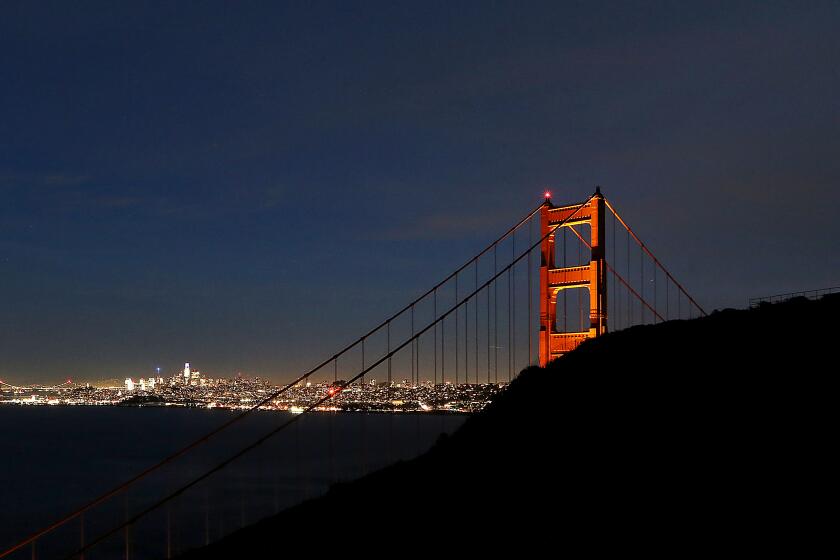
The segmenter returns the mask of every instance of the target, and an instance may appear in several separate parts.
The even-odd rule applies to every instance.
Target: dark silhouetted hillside
[[[514,551],[519,556],[551,555],[568,552],[650,555],[812,554],[826,544],[836,505],[835,410],[840,296],[817,301],[797,300],[751,310],[725,310],[700,319],[633,328],[589,341],[547,368],[528,368],[489,406],[419,459],[396,465],[352,483],[336,486],[327,494],[240,531],[214,545],[185,555],[191,560],[217,558],[282,558],[290,554],[451,555],[457,553]]]

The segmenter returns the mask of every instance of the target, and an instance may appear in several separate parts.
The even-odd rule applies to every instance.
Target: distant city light
[[[252,409],[256,402],[261,410],[273,410],[297,413],[326,411],[333,412],[352,411],[375,412],[427,412],[438,411],[472,413],[482,409],[506,384],[456,384],[450,381],[438,383],[428,380],[415,382],[404,379],[400,381],[349,384],[332,381],[301,383],[282,394],[266,397],[281,388],[260,377],[210,378],[191,368],[189,379],[185,379],[181,371],[174,372],[170,378],[125,378],[123,383],[116,386],[93,387],[89,384],[74,386],[67,384],[51,386],[16,387],[3,383],[0,387],[0,404],[53,405],[112,405],[223,408],[234,410]],[[327,405],[325,397],[332,401]]]

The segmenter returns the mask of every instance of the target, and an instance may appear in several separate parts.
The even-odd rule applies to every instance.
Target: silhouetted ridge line
[[[374,553],[423,539],[445,539],[447,552],[492,549],[504,543],[516,545],[519,553],[537,552],[549,546],[671,554],[676,550],[711,551],[738,549],[802,552],[821,546],[828,520],[809,501],[827,491],[837,466],[831,450],[835,436],[828,417],[834,406],[829,362],[840,300],[836,294],[817,301],[794,300],[750,310],[721,310],[701,318],[635,327],[588,341],[543,369],[534,367],[524,370],[503,393],[450,437],[441,439],[425,456],[390,467],[351,483],[336,485],[325,496],[301,504],[184,556],[188,559],[279,556],[275,551],[309,553],[316,542],[321,551]],[[800,341],[791,337],[792,332],[807,332]]]

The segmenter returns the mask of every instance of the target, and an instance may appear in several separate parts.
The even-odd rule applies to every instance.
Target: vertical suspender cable
[[[645,293],[644,270],[644,253],[640,250],[640,293],[643,300]],[[645,319],[644,307],[640,307],[640,314],[641,312],[640,322],[644,325]]]
[[[563,320],[563,331],[568,333],[568,290],[562,290],[563,298],[563,311],[564,315]],[[562,267],[567,267],[567,256],[566,252],[567,238],[567,232],[566,227],[562,228],[563,236]]]
[[[445,386],[445,326],[446,320],[445,318],[440,321],[441,329],[441,384]]]
[[[498,383],[498,295],[497,291],[498,282],[498,278],[493,282],[494,292],[494,363],[494,371],[495,383]],[[494,262],[494,274],[498,274],[497,261],[497,245],[496,245],[493,252]]]
[[[166,533],[166,558],[167,560],[171,559],[172,555],[172,542],[171,519],[171,514],[172,506],[171,502],[167,502],[166,517],[167,524]]]
[[[434,335],[434,351],[433,370],[434,368],[433,381],[434,385],[437,385],[437,344],[438,340],[437,331],[437,321],[434,327],[433,337]],[[433,318],[436,322],[437,318],[437,290],[435,288],[433,298]]]
[[[612,240],[611,245],[613,266],[617,266],[616,251],[616,224],[614,215],[613,214],[612,225],[612,234],[611,238]],[[612,282],[612,304],[617,311],[619,307],[618,296],[618,290],[615,282]],[[616,313],[616,323],[613,330],[617,330],[619,313]]]
[[[532,319],[532,281],[531,277],[532,259],[531,255],[533,242],[532,241],[532,224],[533,220],[529,220],[528,233],[529,233],[527,263],[527,279],[526,279],[528,287],[527,293],[528,301],[528,322],[527,326],[528,338],[528,367],[533,363],[532,332],[533,330]]]
[[[465,368],[464,383],[468,385],[469,383],[469,324],[470,320],[469,309],[469,299],[465,304],[465,322],[465,336],[464,345],[465,353],[464,358]]]
[[[604,199],[606,206],[613,214],[616,219],[624,226],[627,231],[635,240],[638,244],[641,250],[649,256],[653,262],[655,266],[660,268],[663,272],[678,289],[701,314],[705,316],[706,312],[670,273],[664,266],[633,231],[625,221],[620,216],[612,205],[609,200]]]
[[[512,340],[511,347],[513,368],[517,369],[516,360],[516,333],[515,329],[516,323],[516,280],[515,267],[514,265],[513,281],[513,285],[511,290],[513,295],[512,324],[513,332],[511,340]],[[515,259],[515,233],[512,238],[513,247],[512,250],[512,259]]]
[[[331,410],[328,414],[329,436],[329,461],[330,465],[329,474],[329,479],[331,484],[336,481],[335,454],[334,447],[334,426],[335,412]],[[339,390],[336,388],[337,382],[337,366],[338,356],[336,355],[334,362],[334,383],[333,390]],[[277,501],[276,489],[275,491],[275,514],[279,509],[279,505]]]
[[[458,276],[456,273],[455,280],[455,303],[456,307],[455,314],[455,385],[458,386],[459,376],[459,310],[457,306],[458,304]]]
[[[290,420],[237,452],[202,475],[144,510],[126,523],[132,523],[138,519],[164,504],[168,503],[179,496],[190,487],[198,483],[215,472],[224,468],[236,459],[259,445],[283,428],[294,422]],[[351,383],[363,378],[369,372],[382,363],[387,357],[391,357],[391,351],[387,356],[380,359],[368,368],[363,366],[363,370],[350,380]],[[94,546],[121,528],[121,526],[117,526],[94,541],[88,547]],[[329,398],[327,396],[317,402],[311,404],[303,413],[313,410]],[[365,362],[365,348],[366,336],[361,337],[362,362],[364,366]],[[490,281],[495,281],[502,274],[498,272],[483,286],[488,286]],[[275,398],[283,391],[279,391],[266,398],[269,400]],[[450,310],[440,317],[441,320],[454,311]],[[420,333],[424,333],[433,325],[429,325]],[[397,350],[401,349],[410,341],[406,341]],[[305,379],[316,370],[301,377]],[[37,536],[27,541],[28,542],[35,542]],[[514,265],[513,261],[506,269]],[[499,309],[495,306],[496,315]],[[435,324],[439,321],[435,319]]]
[[[295,469],[296,492],[295,499],[301,502],[305,497],[303,491],[303,479],[301,463],[300,438],[299,428],[300,422],[296,422],[292,429],[293,433],[294,441]],[[245,507],[244,488],[240,488],[240,529],[245,526]]]
[[[130,536],[130,529],[131,525],[127,524],[125,527],[125,560],[130,560],[131,555]],[[128,491],[124,495],[124,507],[125,509],[124,514],[126,523],[129,519],[129,512],[128,495]]]
[[[626,274],[627,281],[630,282],[631,281],[630,270],[630,235],[628,230],[626,233],[626,265],[627,269]],[[627,301],[627,323],[626,327],[630,327],[632,324],[632,311],[633,303],[628,294]]]
[[[415,362],[416,340],[414,340],[415,325],[414,322],[414,305],[412,304],[410,312],[410,321],[412,341],[411,350],[411,382],[412,386],[419,385],[419,380],[415,381]]]
[[[29,544],[36,541],[43,533],[49,532],[62,525],[71,519],[78,517],[82,512],[95,506],[116,494],[122,486],[133,484],[135,480],[142,478],[202,443],[229,425],[260,407],[260,402],[208,434],[184,447],[143,472],[114,489],[107,492],[43,530],[29,537],[8,550],[0,550],[0,555],[4,556]],[[520,227],[534,215],[542,207],[542,203],[499,238],[501,240]],[[391,317],[393,318],[403,313],[413,304],[420,301],[429,295],[431,289]],[[456,272],[465,269],[474,261],[489,250],[489,245],[481,253],[460,267]],[[340,352],[342,354],[354,347],[358,342],[358,340]],[[307,377],[313,372],[328,364],[328,359],[326,363],[317,367],[303,377]],[[266,402],[276,397],[277,395],[267,396]],[[438,286],[453,276],[454,273],[442,281]],[[419,377],[419,358],[418,356],[417,367]],[[374,330],[380,329],[384,322],[378,326]],[[280,391],[285,392],[288,388],[284,388]],[[371,331],[368,336],[374,332]]]
[[[579,326],[578,330],[583,332],[584,328],[583,311],[582,300],[583,290],[579,289],[575,291],[577,291],[578,295],[579,319]],[[577,244],[578,250],[578,255],[577,266],[582,266],[582,243],[578,242]]]
[[[362,453],[362,457],[361,466],[362,474],[366,474],[366,456],[365,433],[365,416],[363,412],[359,417],[360,423],[360,427],[361,437],[360,437]],[[361,371],[365,371],[365,339],[364,336],[361,340],[361,351],[362,367]],[[363,374],[361,377],[362,387],[364,392],[365,377]]]
[[[512,277],[511,273],[514,268],[510,268],[507,275],[508,293],[508,299],[507,303],[508,311],[508,349],[507,353],[508,357],[508,382],[511,382],[512,372],[512,295],[512,289],[511,285]]]
[[[474,324],[475,326],[475,383],[479,384],[479,367],[478,360],[479,335],[478,326],[479,328],[478,312],[479,304],[478,299],[478,295],[476,292],[475,299],[475,320]],[[475,285],[474,290],[478,290],[478,260],[475,260],[474,277]]]
[[[486,314],[487,324],[487,382],[489,385],[491,379],[490,375],[491,369],[491,348],[490,325],[490,287],[488,285],[486,295],[486,304],[487,310]]]
[[[422,351],[420,346],[421,338],[420,336],[415,339],[416,343],[416,347],[415,358],[416,362],[415,367],[415,372],[416,382],[419,387],[422,383],[421,374],[421,353]],[[429,337],[426,337],[427,342]]]
[[[653,272],[653,304],[654,308],[658,311],[657,298],[657,284],[656,286],[657,278],[657,269],[654,265]],[[656,318],[654,315],[654,323],[656,323]]]
[[[388,401],[391,402],[392,380],[392,366],[391,343],[391,321],[389,320],[386,326],[386,351],[388,356],[387,365],[387,382],[386,393]],[[388,461],[393,463],[393,415],[388,413],[387,418],[388,434],[387,451]]]

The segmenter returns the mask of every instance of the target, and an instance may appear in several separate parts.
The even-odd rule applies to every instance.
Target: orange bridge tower
[[[605,202],[598,186],[594,195],[585,203],[559,207],[555,207],[548,198],[540,210],[542,243],[541,247],[539,360],[541,366],[575,348],[586,339],[598,336],[607,332],[607,280],[605,260]],[[589,225],[590,233],[591,258],[588,265],[556,268],[555,263],[555,232],[561,227],[572,227]],[[558,332],[556,324],[558,292],[567,289],[587,289],[589,294],[589,329],[581,332]]]

